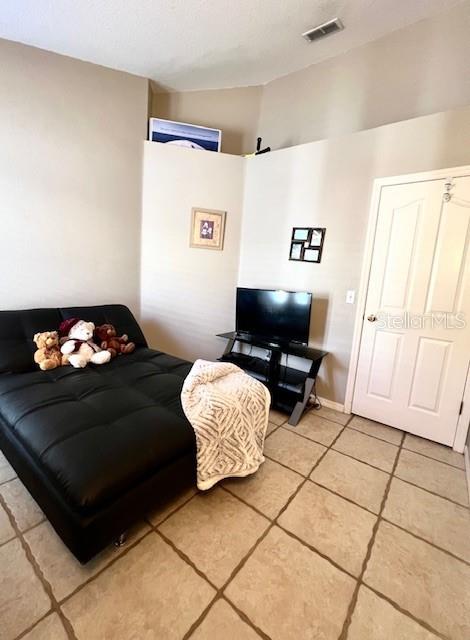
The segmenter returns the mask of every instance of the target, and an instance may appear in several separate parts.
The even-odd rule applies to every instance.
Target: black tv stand
[[[293,426],[297,425],[307,405],[322,361],[328,352],[306,346],[293,342],[283,342],[260,336],[255,336],[247,333],[227,332],[217,336],[228,340],[225,350],[219,360],[234,363],[267,386],[271,393],[273,407],[291,414],[287,423]],[[282,355],[293,356],[311,361],[309,370],[305,371],[281,364]],[[266,350],[266,357],[255,356],[234,351],[233,348],[236,342]]]

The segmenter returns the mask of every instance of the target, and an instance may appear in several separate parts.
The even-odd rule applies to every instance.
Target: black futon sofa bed
[[[120,305],[101,306],[0,312],[0,448],[64,542],[80,562],[84,563],[148,512],[166,496],[195,481],[195,434],[181,409],[180,394],[183,382],[192,364],[149,348],[138,324],[127,307]],[[75,317],[99,324],[112,323],[120,333],[127,333],[137,347],[133,353],[116,357],[108,364],[77,369],[67,366],[43,372],[33,362],[34,345],[32,338],[36,332],[57,329],[62,320]]]

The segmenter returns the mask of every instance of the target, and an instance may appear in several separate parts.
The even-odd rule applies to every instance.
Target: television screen
[[[308,344],[312,294],[307,292],[290,292],[279,290],[266,290],[242,288],[237,288],[236,311],[236,331],[242,333],[247,333],[281,341],[295,341],[304,344]]]

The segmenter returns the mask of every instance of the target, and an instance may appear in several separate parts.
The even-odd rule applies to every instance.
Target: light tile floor
[[[0,640],[154,640],[286,640],[321,639],[328,640],[430,640],[439,638],[470,639],[470,511],[462,456],[448,449],[368,420],[324,409],[307,414],[296,429],[288,425],[283,414],[272,412],[265,449],[266,462],[254,477],[228,480],[205,494],[190,488],[168,504],[160,505],[130,532],[128,544],[119,550],[111,546],[83,568],[70,554],[0,453]]]

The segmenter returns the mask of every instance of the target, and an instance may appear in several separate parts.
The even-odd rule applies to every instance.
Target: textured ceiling
[[[273,79],[376,39],[387,33],[459,4],[459,0],[3,0],[0,4],[0,37],[25,43],[99,64],[151,78],[163,87],[178,90],[204,89],[263,84]],[[343,20],[346,30],[309,45],[300,35],[304,31],[336,16]]]

